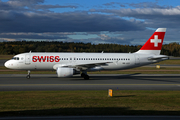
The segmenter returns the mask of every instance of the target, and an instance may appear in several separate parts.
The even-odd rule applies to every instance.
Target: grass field
[[[14,55],[0,55],[0,60],[7,60],[11,59]]]
[[[131,90],[113,91],[113,97],[108,97],[108,91],[102,91],[26,91],[4,92],[0,92],[0,116],[37,116],[46,115],[44,116],[53,115],[180,115],[180,91],[137,91]]]

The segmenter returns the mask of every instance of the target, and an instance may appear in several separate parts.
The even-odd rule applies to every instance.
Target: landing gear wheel
[[[27,75],[26,78],[29,79],[30,79],[30,75]]]
[[[85,77],[85,75],[87,74],[83,73],[82,72],[81,77]]]
[[[30,70],[28,70],[28,75],[25,77],[28,79],[30,79]]]
[[[84,78],[85,80],[89,80],[89,76],[87,75],[85,75]]]

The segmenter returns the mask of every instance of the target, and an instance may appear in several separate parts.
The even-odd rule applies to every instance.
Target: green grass
[[[125,90],[121,91],[113,90],[113,97],[108,97],[108,91],[103,91],[27,91],[5,92],[0,92],[0,116],[36,116],[46,115],[44,116],[51,115],[180,115],[180,91],[143,91]]]
[[[15,55],[0,55],[0,60],[6,60],[13,59],[11,58]]]

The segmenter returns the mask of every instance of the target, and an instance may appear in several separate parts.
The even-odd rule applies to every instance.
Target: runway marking
[[[1,84],[0,86],[77,86],[81,85],[86,86],[92,85],[99,86],[109,85],[116,86],[126,86],[124,85],[128,86],[126,85],[131,86],[180,86],[180,84]]]

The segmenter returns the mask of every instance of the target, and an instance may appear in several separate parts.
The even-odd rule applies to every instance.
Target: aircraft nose
[[[8,68],[9,68],[9,61],[6,61],[4,64],[5,67]]]

